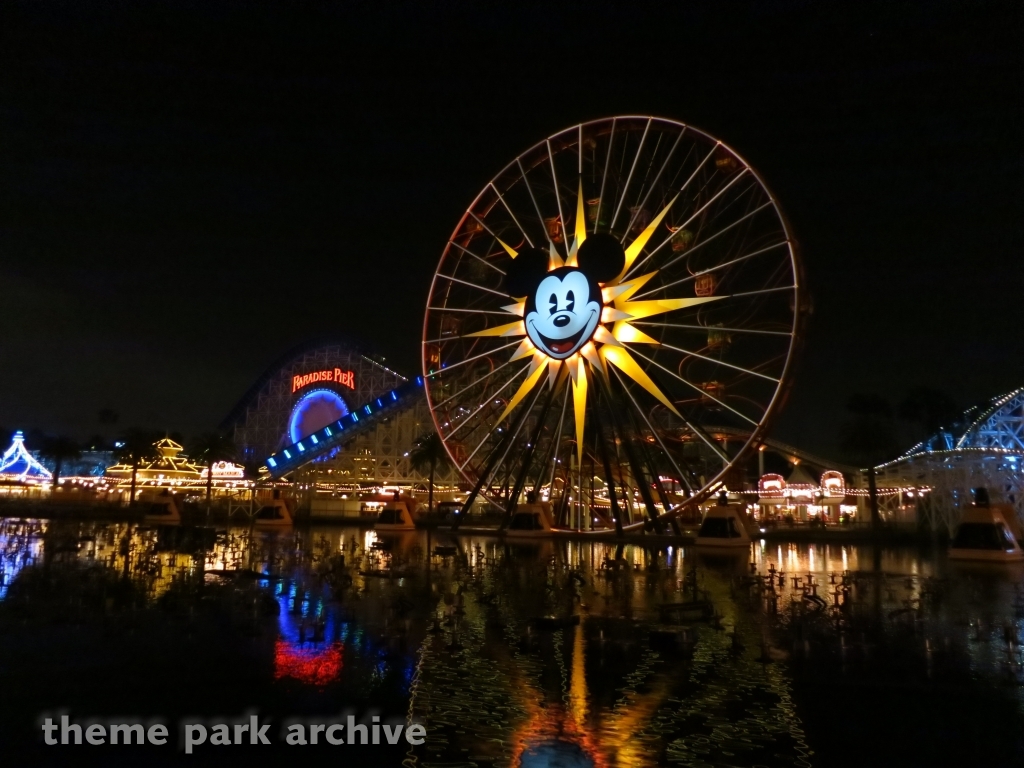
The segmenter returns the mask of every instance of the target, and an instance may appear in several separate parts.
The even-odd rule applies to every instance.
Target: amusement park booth
[[[852,509],[844,505],[846,494],[845,478],[840,471],[826,470],[817,482],[804,467],[798,464],[790,474],[788,479],[773,473],[763,475],[758,482],[758,501],[761,521],[781,520],[796,522],[819,522],[832,524],[840,522],[841,515],[852,515]]]

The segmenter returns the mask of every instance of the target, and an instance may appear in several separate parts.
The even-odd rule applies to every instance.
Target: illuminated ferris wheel
[[[456,227],[441,258],[429,293],[422,343],[426,389],[435,424],[452,460],[479,495],[512,512],[519,500],[535,499],[549,502],[556,527],[579,530],[655,526],[721,489],[733,466],[757,443],[784,394],[800,332],[805,301],[796,247],[779,205],[756,172],[730,148],[703,132],[672,120],[629,116],[584,123],[551,136],[513,160],[484,187]]]

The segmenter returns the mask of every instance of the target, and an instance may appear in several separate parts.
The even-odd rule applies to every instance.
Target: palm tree
[[[81,457],[81,450],[79,444],[71,438],[64,436],[48,437],[43,440],[39,451],[40,455],[54,462],[54,470],[52,474],[52,487],[56,489],[65,461],[72,461]]]
[[[850,415],[840,426],[841,448],[851,459],[862,465],[867,465],[868,487],[872,526],[877,531],[881,525],[875,480],[875,466],[896,454],[897,444],[892,406],[878,394],[853,394],[847,404],[847,411]]]
[[[136,493],[137,470],[142,463],[157,458],[155,443],[161,438],[158,432],[135,428],[129,430],[115,450],[115,454],[119,462],[132,466],[130,503],[134,504]]]
[[[221,461],[233,461],[237,453],[237,448],[233,440],[222,433],[212,432],[201,435],[193,444],[193,454],[196,459],[201,459],[207,469],[206,496],[206,507],[208,516],[210,512],[213,478],[213,468],[215,463]]]
[[[447,452],[441,439],[435,431],[420,436],[414,441],[413,448],[410,454],[410,464],[413,470],[420,471],[429,466],[428,507],[428,515],[433,513],[433,497],[435,472],[437,463],[447,461]]]

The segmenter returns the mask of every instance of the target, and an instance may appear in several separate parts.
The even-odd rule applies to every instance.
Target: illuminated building
[[[857,511],[856,503],[847,503],[847,487],[843,474],[835,470],[827,470],[816,480],[801,464],[797,464],[787,480],[777,473],[763,474],[758,483],[758,502],[762,519],[791,518],[795,521],[806,521],[820,517],[831,522],[837,522],[842,514],[853,516]]]
[[[408,384],[408,379],[344,341],[329,341],[297,346],[273,363],[257,380],[220,425],[231,436],[247,461],[265,461],[268,457],[376,400]],[[398,487],[426,490],[427,475],[413,470],[409,461],[415,439],[433,430],[433,423],[425,400],[420,396],[409,399],[343,444],[333,448],[288,475],[305,498],[301,504],[326,511],[331,516],[348,516],[378,505],[376,500],[359,499],[361,494],[375,495]],[[455,468],[438,464],[435,476],[435,502],[450,498],[460,480]]]
[[[154,443],[158,457],[140,463],[136,473],[136,487],[165,487],[187,489],[200,489],[206,487],[207,466],[193,463],[183,453],[183,447],[169,438],[164,438]],[[244,468],[230,462],[214,462],[214,487],[219,488],[244,486],[248,484],[244,477]],[[106,476],[115,480],[119,486],[126,487],[131,484],[133,469],[131,464],[122,463],[113,465],[106,470]]]
[[[24,447],[24,434],[18,430],[13,436],[11,444],[0,459],[0,481],[6,484],[35,484],[52,482],[52,473],[47,469]]]
[[[82,450],[78,458],[64,459],[62,465],[61,478],[98,478],[104,475],[107,468],[116,462],[115,453],[110,450],[99,450],[93,449]],[[39,461],[48,469],[54,471],[56,461],[42,456]]]

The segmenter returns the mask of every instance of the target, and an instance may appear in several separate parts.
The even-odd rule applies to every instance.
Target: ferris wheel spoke
[[[549,244],[552,242],[548,233],[544,218],[541,212],[532,188],[530,184],[525,170],[522,164],[520,157],[516,161],[521,174],[521,178],[532,202],[537,218],[542,230],[548,240]]]
[[[503,275],[506,275],[505,271],[501,269],[486,259],[480,256],[456,242],[450,240],[448,244],[455,247],[464,253],[470,256]]]
[[[755,371],[750,370],[730,363],[705,356],[693,351],[677,347],[667,344],[661,344],[660,347],[666,349],[690,356],[715,364],[720,365],[758,377],[779,384],[780,380]]]
[[[534,244],[525,229],[524,229],[504,198],[492,181],[489,185],[502,204],[530,247],[533,248]]]
[[[533,399],[528,408],[523,411],[518,419],[518,423],[513,434],[508,440],[508,444],[500,462],[503,463],[512,447],[515,443],[522,428],[525,424],[527,420],[525,417],[533,408],[541,392],[545,388],[541,387],[536,387]],[[492,432],[488,432],[463,464],[459,468],[461,472],[484,443],[492,436]]]
[[[631,320],[630,325],[657,326],[693,330],[697,330],[705,332],[729,332],[746,333],[787,337],[792,337],[792,331],[774,331],[758,329],[728,327],[724,326],[709,326],[669,323],[641,320]]]
[[[466,417],[450,432],[443,437],[448,440],[461,428],[475,419],[487,406],[491,405],[493,400],[506,389],[515,381],[515,377],[511,377],[508,382],[495,392],[488,395],[488,402],[479,404],[476,410]]]
[[[693,423],[676,410],[675,413],[692,432],[697,435],[713,450],[723,459],[728,460],[727,456],[716,444],[699,426]],[[679,377],[653,360],[640,353],[635,350],[631,350],[637,355],[642,358],[647,360],[662,370],[678,379]],[[688,384],[684,379],[679,379]]]
[[[783,246],[790,246],[791,244],[787,239],[720,264],[704,269],[672,282],[660,286],[637,296],[636,299],[642,299],[676,286],[691,282],[703,275],[712,273],[759,256]],[[744,295],[752,295],[757,292],[729,294],[729,298]]]
[[[500,311],[468,308],[442,307],[427,306],[428,311],[440,313],[453,312],[475,314],[483,314],[498,315],[508,319],[510,314],[506,311]]]
[[[682,258],[686,258],[721,235],[729,231],[734,227],[751,218],[764,209],[773,205],[772,201],[770,200],[758,207],[717,232],[713,235],[686,250],[676,257],[665,263],[662,267],[662,271],[666,270]]]
[[[503,350],[521,344],[520,339],[497,348],[490,350],[484,352],[462,360],[451,365],[447,365],[441,369],[427,374],[427,378],[436,378],[445,373],[452,371],[452,370],[475,360],[492,355]]]
[[[612,369],[622,388],[626,393],[633,405],[635,412],[640,414],[642,418],[661,448],[664,454],[669,460],[673,467],[679,475],[681,479],[691,491],[692,488],[685,474],[679,467],[671,453],[665,445],[658,430],[654,428],[647,416],[645,411],[639,404],[627,386],[622,376],[613,365]]]
[[[710,199],[689,217],[679,228],[685,228],[704,211],[724,194],[748,172],[750,168],[745,168],[738,173],[726,184]],[[671,241],[671,234],[645,257],[635,262],[627,272],[626,277],[627,278],[653,257],[659,250]]]
[[[610,225],[609,230],[613,231],[622,207],[623,202],[625,201],[634,172],[641,155],[652,121],[649,117],[646,125],[624,186],[618,200],[617,206]]]
[[[722,297],[723,300],[775,293],[779,292],[796,290],[798,286],[796,285],[786,285],[788,286],[783,286],[736,293],[730,294]]]
[[[684,128],[678,135],[661,166],[658,172],[644,196],[642,201],[638,203],[636,212],[631,219],[627,227],[627,233],[631,230],[642,211],[646,207],[651,195],[657,187],[659,180],[667,167],[682,139],[686,129]]]
[[[550,140],[546,140],[546,144],[552,177],[555,197],[558,209],[560,225],[564,234],[562,241],[568,255],[568,247],[567,224],[563,214],[560,189],[555,166],[554,159],[551,148]]]
[[[551,469],[548,484],[553,495],[553,488],[554,478],[557,461],[566,412],[572,386],[570,378],[566,382],[562,408],[557,430],[554,436],[550,453],[550,459]]]
[[[469,215],[489,234],[502,245],[505,250],[514,255],[514,251],[505,243],[501,239],[485,222],[472,211],[468,211]]]
[[[711,395],[702,388],[685,378],[672,371],[651,358],[639,352],[634,352],[640,357],[646,360],[674,378],[688,386],[703,397],[707,397],[723,407],[731,411],[740,418],[749,423],[756,426],[760,423],[757,420],[753,419]]]
[[[435,409],[440,408],[455,398],[463,394],[467,391],[508,366],[513,364],[516,361],[511,359],[510,360],[493,369],[488,373],[472,382],[468,385],[439,403],[434,404]]]
[[[614,142],[617,119],[613,119],[611,128],[608,148],[602,176],[600,191],[598,199],[595,223],[595,231],[600,221],[600,215],[604,202],[604,196],[608,171],[610,164]]]
[[[438,272],[436,276],[445,279],[499,296],[503,298],[508,298],[508,294],[504,292],[498,291],[449,275]]]

